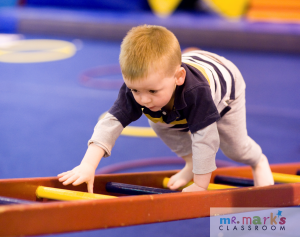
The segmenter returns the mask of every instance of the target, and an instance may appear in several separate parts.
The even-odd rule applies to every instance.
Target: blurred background
[[[70,169],[79,164],[86,151],[87,144],[99,117],[109,109],[117,97],[122,80],[118,62],[120,44],[127,31],[134,26],[145,24],[163,25],[176,34],[183,49],[187,47],[198,47],[225,57],[237,65],[246,80],[247,119],[249,135],[260,145],[272,164],[279,163],[298,162],[300,157],[300,75],[300,1],[294,0],[130,0],[0,0],[0,178],[49,177]],[[118,139],[110,157],[102,160],[98,168],[98,173],[117,172],[130,172],[175,169],[179,169],[183,167],[176,156],[156,137],[148,133],[133,134],[129,127]],[[195,219],[118,228],[52,235],[56,237],[107,236],[189,236],[209,236],[209,218],[199,218]],[[219,151],[217,155],[218,165],[241,165],[229,160]],[[129,126],[148,128],[147,118],[143,117]]]

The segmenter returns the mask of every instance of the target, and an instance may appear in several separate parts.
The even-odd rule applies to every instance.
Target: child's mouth
[[[152,110],[156,107],[154,106],[152,107],[148,107],[148,109]]]

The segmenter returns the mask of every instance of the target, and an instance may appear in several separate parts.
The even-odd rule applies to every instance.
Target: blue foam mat
[[[18,26],[19,18],[17,14],[16,9],[15,7],[11,7],[7,8],[0,8],[0,33],[14,33],[18,31]]]

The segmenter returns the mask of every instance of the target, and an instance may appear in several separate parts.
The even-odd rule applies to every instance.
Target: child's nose
[[[143,105],[144,103],[144,105],[150,102],[151,101],[150,97],[143,95],[142,97],[141,95],[141,101]]]

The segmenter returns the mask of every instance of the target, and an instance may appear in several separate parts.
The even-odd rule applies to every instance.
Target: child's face
[[[176,85],[181,85],[184,83],[185,75],[185,70],[181,67],[177,67],[173,75],[167,77],[163,70],[161,70],[150,72],[146,78],[142,78],[139,80],[133,81],[129,81],[124,78],[125,83],[130,90],[131,90],[136,101],[138,103],[142,106],[146,107],[152,111],[158,111],[160,110],[169,103],[172,103],[172,97],[175,91]]]

